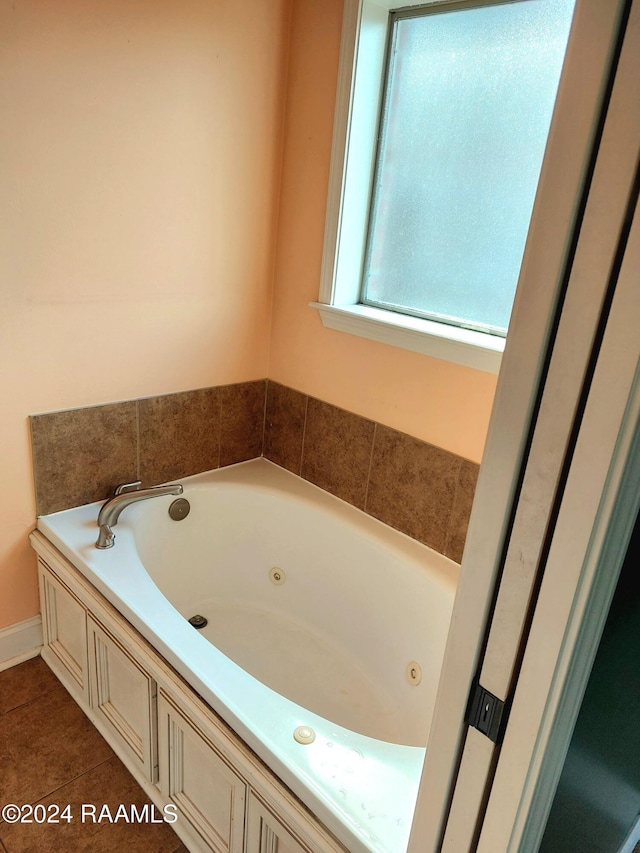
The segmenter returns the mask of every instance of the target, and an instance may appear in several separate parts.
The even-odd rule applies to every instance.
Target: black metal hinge
[[[487,736],[491,741],[497,744],[502,741],[507,719],[506,704],[476,682],[471,694],[467,718],[468,724]]]

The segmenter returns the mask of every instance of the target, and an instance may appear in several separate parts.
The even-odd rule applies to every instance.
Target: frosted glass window
[[[500,335],[506,334],[573,13],[574,0],[523,0],[496,5],[392,13],[387,78],[363,280],[362,302]]]

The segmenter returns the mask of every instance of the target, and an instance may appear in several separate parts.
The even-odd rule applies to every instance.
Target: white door
[[[614,265],[615,288],[560,499],[545,550],[543,571],[503,743],[499,756],[477,847],[478,853],[537,851],[592,665],[640,505],[640,211],[637,180],[631,199],[635,212],[621,234],[621,253]]]
[[[582,539],[589,541],[595,518],[566,516],[570,487],[602,494],[621,426],[620,404],[629,401],[638,354],[638,304],[623,293],[634,290],[630,266],[633,262],[630,207],[640,144],[640,4],[613,0],[578,0],[526,251],[470,526],[409,851],[461,853],[477,849],[492,853],[536,847],[519,847],[533,797],[532,762],[543,763],[539,739],[548,697],[540,692],[565,650],[568,611],[556,608],[559,582],[551,570],[541,571],[554,552],[556,524],[562,520],[575,540],[574,523],[582,525]],[[467,702],[475,678],[497,701],[513,706],[501,748],[466,721]],[[564,580],[573,594],[583,569],[578,551],[570,555],[573,580]],[[600,410],[607,424],[607,445],[601,423],[585,434],[588,413]],[[575,487],[579,448],[586,458],[583,482]],[[534,626],[546,653],[525,644]],[[590,468],[588,459],[606,468],[602,482]],[[594,403],[596,388],[614,395]],[[544,644],[554,629],[561,645]],[[615,332],[608,319],[622,324]],[[553,682],[559,698],[563,685]],[[535,668],[544,658],[548,669]],[[618,349],[607,349],[617,339]]]

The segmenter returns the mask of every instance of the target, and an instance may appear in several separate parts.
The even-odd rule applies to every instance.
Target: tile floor
[[[120,803],[130,808],[134,803],[139,813],[148,798],[108,745],[41,659],[37,657],[0,673],[0,807],[8,803],[70,806],[71,821],[43,824],[7,823],[0,820],[0,853],[34,853],[90,851],[94,853],[186,853],[186,849],[170,827],[163,823],[89,822],[81,820],[81,804],[96,805],[96,815],[105,803],[113,815]]]
[[[168,825],[153,823],[134,824],[80,822],[81,804],[96,805],[96,815],[105,803],[114,815],[119,804],[135,804],[138,810],[149,801],[144,792],[42,660],[38,657],[0,673],[0,807],[8,803],[68,806],[75,820],[53,824],[7,824],[0,819],[0,853],[78,853],[84,851],[101,853],[187,853],[187,849]],[[640,843],[633,852],[640,853]]]

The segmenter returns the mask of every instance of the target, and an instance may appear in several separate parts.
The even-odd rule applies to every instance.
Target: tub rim
[[[199,636],[156,586],[138,557],[130,526],[118,524],[118,543],[106,552],[95,549],[96,520],[101,501],[39,517],[36,528],[107,599],[265,763],[353,853],[399,853],[407,847],[426,749],[373,739],[337,725],[282,696],[241,668],[203,637]],[[390,530],[395,546],[413,555],[431,552],[439,580],[455,589],[458,564],[263,458],[178,479],[187,487],[203,488],[212,483],[240,483],[261,489],[284,488],[306,500],[319,501],[331,514],[339,511],[363,531],[388,538]],[[317,733],[314,743],[307,745],[297,743],[292,735],[297,726],[309,726]],[[345,792],[345,777],[361,784]],[[134,558],[125,564],[121,558],[125,550]],[[170,502],[171,498],[160,497],[154,500]]]

